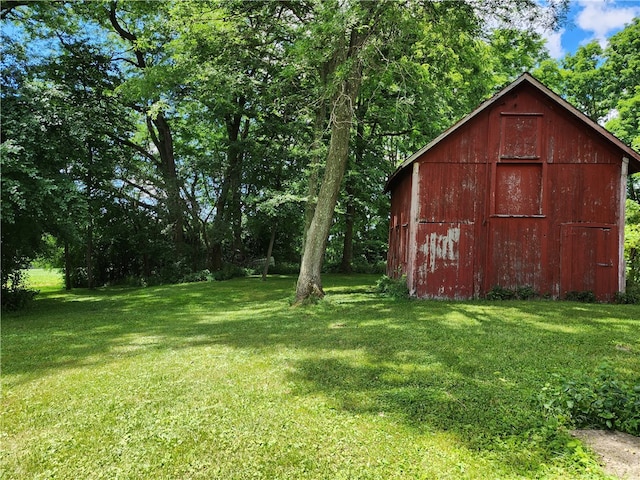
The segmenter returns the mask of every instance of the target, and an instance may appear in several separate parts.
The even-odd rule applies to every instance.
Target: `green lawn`
[[[117,288],[64,292],[57,284],[45,286],[29,310],[2,315],[2,479],[422,479],[605,478],[591,454],[585,454],[581,445],[547,423],[536,399],[544,384],[560,376],[591,372],[606,359],[627,381],[640,373],[640,306],[585,304],[566,302],[459,302],[397,301],[374,294],[375,276],[326,277],[327,299],[315,306],[290,308],[295,277],[238,280],[145,288]]]

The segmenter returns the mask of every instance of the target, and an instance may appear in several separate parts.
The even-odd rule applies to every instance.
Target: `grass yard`
[[[250,278],[219,282],[140,288],[114,288],[65,292],[40,272],[32,278],[42,292],[27,311],[2,315],[2,479],[415,479],[606,478],[589,452],[545,419],[536,397],[546,383],[557,381],[553,374],[564,376],[592,372],[605,360],[625,379],[634,379],[640,371],[640,305],[589,305],[569,302],[458,302],[400,301],[374,294],[375,276],[326,276],[327,299],[315,306],[290,308],[295,277]]]

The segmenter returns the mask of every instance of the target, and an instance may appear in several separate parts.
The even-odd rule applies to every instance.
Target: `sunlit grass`
[[[295,277],[274,277],[263,283],[258,278],[138,289],[61,290],[61,285],[43,290],[29,310],[2,316],[2,478],[149,478],[264,479],[515,478],[604,478],[596,462],[546,423],[535,397],[555,373],[590,372],[605,359],[629,379],[640,371],[639,306],[587,305],[565,302],[442,302],[394,301],[374,294],[374,276],[327,277],[327,299],[315,306],[290,308]]]
[[[54,269],[32,268],[34,269],[25,270],[24,273],[27,283],[30,288],[42,291],[53,291],[62,289],[64,285],[62,272],[58,269]]]

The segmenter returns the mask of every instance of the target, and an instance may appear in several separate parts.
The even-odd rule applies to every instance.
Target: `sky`
[[[579,47],[594,40],[599,41],[604,48],[607,43],[607,39],[622,29],[636,17],[640,17],[640,0],[571,0],[569,14],[566,22],[558,32],[541,32],[547,40],[547,47],[552,57],[559,59],[563,57],[568,53],[574,54]]]

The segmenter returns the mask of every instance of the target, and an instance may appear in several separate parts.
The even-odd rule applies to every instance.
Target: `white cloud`
[[[565,32],[564,27],[556,32],[548,29],[540,30],[538,32],[546,41],[546,46],[548,50],[551,57],[558,59],[564,57],[566,52],[563,48],[561,42],[562,36]]]
[[[576,16],[575,21],[576,25],[584,31],[593,33],[593,36],[586,41],[597,39],[603,47],[606,46],[608,36],[614,31],[622,28],[633,20],[636,16],[640,16],[640,6],[631,6],[625,7],[623,2],[620,1],[616,2],[603,0],[579,0],[578,2],[582,9]]]

